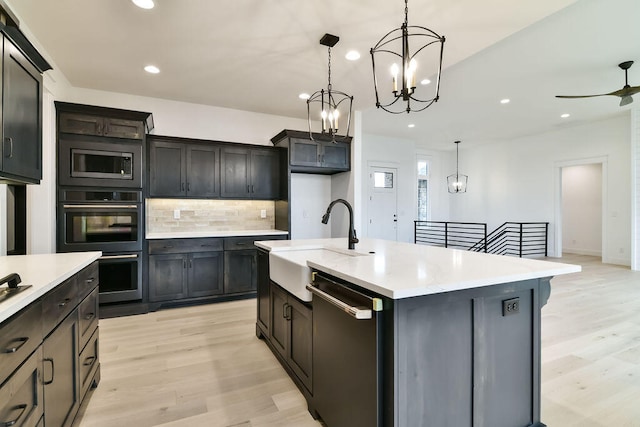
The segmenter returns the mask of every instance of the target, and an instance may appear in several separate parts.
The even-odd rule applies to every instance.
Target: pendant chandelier
[[[395,114],[423,111],[439,99],[440,78],[445,38],[425,27],[408,25],[408,0],[405,0],[405,20],[401,27],[393,30],[385,35],[370,51],[372,59],[376,100],[376,107],[388,112]],[[430,81],[425,78],[420,79],[420,84],[428,87],[418,89],[417,84],[419,71],[417,58],[420,54],[420,66],[424,67],[421,76],[426,77],[424,70],[431,65],[437,71],[435,85],[430,87]],[[390,76],[381,79],[382,83],[390,80],[390,84],[379,91],[376,63],[378,59],[378,69],[390,69]],[[428,62],[427,53],[432,52],[436,53],[436,49],[426,49],[432,46],[439,49],[439,53]],[[409,39],[414,43],[413,50],[410,49]],[[429,87],[434,88],[429,96]]]
[[[456,170],[455,174],[449,175],[447,178],[448,193],[462,193],[466,192],[467,186],[468,176],[463,174],[459,174],[458,164],[459,158],[459,152],[458,150],[460,141],[455,141],[456,147]]]
[[[337,44],[339,37],[331,34],[325,34],[320,40],[320,44],[328,47],[328,84],[326,90],[322,89],[312,94],[307,100],[307,104],[308,120],[310,139],[314,140],[312,128],[312,120],[319,120],[321,124],[321,129],[320,133],[329,137],[332,142],[338,142],[336,138],[340,129],[339,124],[346,123],[344,133],[342,140],[346,139],[349,135],[351,116],[353,97],[346,94],[340,91],[333,90],[331,82],[331,48]],[[342,117],[343,113],[346,114],[346,119]],[[314,108],[319,106],[319,112]]]

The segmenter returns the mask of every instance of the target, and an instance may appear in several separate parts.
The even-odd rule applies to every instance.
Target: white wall
[[[442,179],[442,161],[447,158],[440,152],[426,150],[416,146],[415,142],[410,140],[367,134],[363,134],[362,141],[362,167],[359,172],[362,184],[361,196],[359,206],[361,218],[363,222],[368,218],[367,203],[368,196],[367,189],[369,166],[375,165],[395,168],[398,170],[397,185],[398,214],[397,233],[398,241],[413,242],[414,238],[414,222],[417,218],[417,169],[416,162],[418,153],[431,159],[432,173],[429,185],[429,194],[431,198],[431,215],[433,220],[448,220],[448,201],[446,197],[446,177]],[[367,227],[363,227],[361,234],[365,235]]]
[[[602,256],[602,164],[589,164],[585,165],[562,167],[562,252],[596,256]]]
[[[292,195],[290,208],[291,210],[291,227],[290,234],[292,239],[323,238],[328,238],[332,236],[331,227],[332,221],[327,226],[321,223],[322,217],[327,207],[332,200],[332,193],[331,186],[332,180],[331,176],[306,174],[292,173],[290,194]],[[344,234],[346,237],[346,230]]]
[[[608,176],[603,177],[608,183],[605,189],[604,226],[607,231],[603,245],[603,253],[608,255],[604,262],[629,265],[630,259],[630,149],[630,117],[628,113],[614,118],[573,127],[562,128],[557,131],[474,147],[460,147],[460,172],[469,175],[468,193],[450,195],[451,205],[450,221],[487,222],[491,230],[505,221],[527,222],[532,221],[550,221],[550,242],[554,242],[557,224],[555,219],[556,201],[560,183],[556,176],[556,163],[598,157],[606,157],[608,165]],[[556,256],[552,243],[549,256]],[[456,160],[452,156],[451,165]]]

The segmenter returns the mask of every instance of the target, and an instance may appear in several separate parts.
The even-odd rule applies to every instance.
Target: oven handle
[[[125,259],[133,259],[138,257],[138,255],[136,254],[130,254],[128,255],[116,255],[102,256],[98,259],[101,260],[106,260]]]
[[[106,205],[108,204],[102,205],[68,205],[66,204],[62,206],[66,209],[74,208],[83,209],[91,209],[98,208],[105,209],[103,208],[112,209],[136,209],[139,207],[136,205]]]
[[[310,285],[306,285],[307,290],[328,302],[353,317],[359,320],[364,320],[371,319],[373,314],[371,309],[364,309],[352,306],[333,296],[315,287]]]

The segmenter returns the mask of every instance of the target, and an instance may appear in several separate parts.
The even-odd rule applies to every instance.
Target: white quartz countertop
[[[441,293],[537,278],[554,276],[582,271],[580,266],[546,261],[480,253],[423,245],[374,239],[361,239],[353,251],[347,250],[347,238],[327,239],[257,241],[257,246],[270,251],[270,256],[280,257],[299,264],[304,259],[308,266],[393,299],[397,299]]]
[[[19,293],[0,303],[0,323],[38,299],[73,275],[77,273],[101,256],[102,252],[75,252],[73,253],[26,255],[4,256],[0,258],[0,277],[4,277],[12,273],[19,273],[22,282],[17,286],[31,285],[31,287]],[[7,287],[6,283],[2,288]]]
[[[186,238],[196,238],[219,237],[231,237],[254,236],[283,235],[287,235],[288,231],[269,229],[271,230],[243,230],[221,231],[192,231],[170,232],[154,232],[146,234],[146,239],[163,239]]]

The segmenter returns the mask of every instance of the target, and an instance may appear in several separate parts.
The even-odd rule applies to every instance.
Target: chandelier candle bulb
[[[397,80],[399,69],[398,65],[394,63],[391,67],[391,71],[393,82],[393,90],[394,94],[398,89]]]

